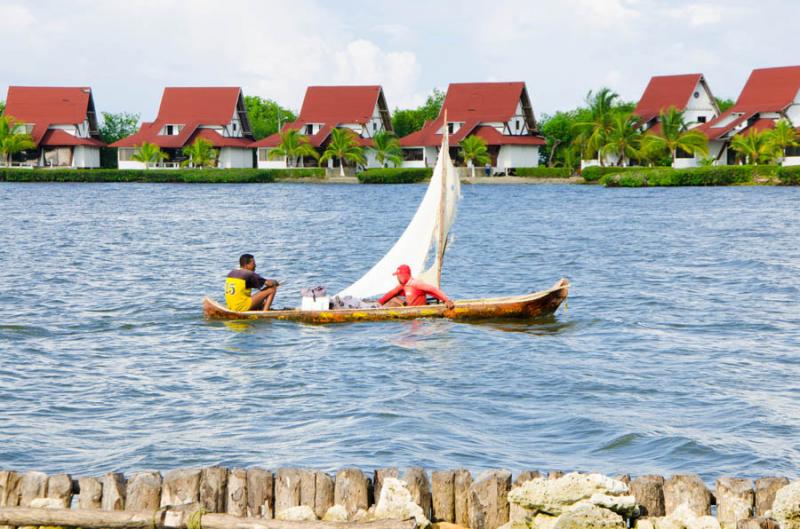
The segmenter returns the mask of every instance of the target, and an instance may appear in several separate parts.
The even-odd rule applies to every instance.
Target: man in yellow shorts
[[[239,259],[240,268],[232,270],[227,276],[225,286],[225,297],[228,308],[237,312],[250,311],[269,310],[279,285],[277,281],[264,278],[255,273],[256,263],[253,254],[242,254]],[[254,294],[250,295],[253,288],[259,290]]]

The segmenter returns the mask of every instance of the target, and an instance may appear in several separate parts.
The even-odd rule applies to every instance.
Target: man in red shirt
[[[453,309],[455,305],[443,292],[434,286],[413,278],[411,272],[409,265],[404,264],[399,266],[394,274],[397,278],[399,285],[385,295],[378,301],[379,305],[388,307],[401,306],[422,306],[427,304],[426,295],[430,295],[435,298],[445,303],[447,309]],[[400,297],[405,295],[405,301]]]

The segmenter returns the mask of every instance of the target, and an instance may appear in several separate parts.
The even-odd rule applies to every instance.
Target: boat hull
[[[412,307],[381,308],[369,309],[336,309],[320,311],[284,310],[256,311],[239,312],[230,310],[206,296],[203,301],[204,316],[208,319],[221,320],[265,319],[272,320],[285,320],[312,323],[337,323],[367,321],[408,320],[422,318],[444,318],[458,321],[500,319],[532,319],[554,313],[567,298],[570,284],[567,279],[560,279],[550,289],[525,295],[476,300],[456,300],[454,309],[448,309],[442,304]]]

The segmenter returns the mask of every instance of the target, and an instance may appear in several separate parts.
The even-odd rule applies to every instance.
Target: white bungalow
[[[450,84],[439,115],[435,120],[427,122],[421,130],[401,138],[400,142],[404,152],[403,167],[431,167],[435,165],[446,126],[450,136],[451,156],[455,161],[460,158],[458,143],[468,136],[478,136],[486,141],[491,159],[492,171],[508,173],[519,167],[537,167],[539,160],[539,148],[546,143],[539,133],[526,87],[524,82],[486,83],[456,83]],[[444,122],[445,109],[447,113],[447,123]]]
[[[30,134],[36,147],[31,150],[15,154],[11,163],[26,166],[45,167],[95,168],[100,166],[100,148],[105,146],[100,137],[91,87],[33,87],[11,86],[8,91],[5,115],[13,117],[19,131]]]
[[[381,132],[393,132],[390,114],[381,85],[369,86],[312,86],[307,89],[298,119],[283,126],[281,132],[292,129],[307,137],[311,145],[321,153],[327,146],[331,132],[335,128],[346,128],[352,130],[356,135],[360,144],[366,148],[367,167],[378,167],[374,153],[371,149],[373,136]],[[280,134],[276,133],[254,143],[253,145],[258,150],[258,168],[287,168],[286,158],[270,159],[270,151],[280,144]],[[315,160],[299,160],[299,165],[317,165]],[[329,166],[333,166],[335,161],[331,161]]]
[[[167,167],[176,167],[187,158],[182,152],[183,147],[190,145],[198,138],[208,140],[219,152],[217,164],[221,168],[252,168],[254,164],[252,143],[253,139],[241,89],[237,87],[168,87],[164,90],[158,114],[155,121],[142,124],[138,132],[111,145],[118,148],[118,163],[120,169],[145,169],[144,163],[131,160],[139,145],[146,142],[159,146],[169,157],[158,166]]]

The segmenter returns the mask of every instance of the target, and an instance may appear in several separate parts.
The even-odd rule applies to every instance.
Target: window
[[[454,132],[454,123],[450,122],[452,123],[448,123],[448,132],[449,134],[453,134]]]
[[[700,93],[696,91],[693,93],[693,97],[696,99],[698,99],[700,97]]]
[[[694,154],[679,148],[676,152],[676,158],[687,159],[689,159],[694,158]]]
[[[313,133],[313,124],[308,124],[306,125],[305,126],[305,134],[308,135],[312,135]]]
[[[232,129],[235,133],[237,130],[237,124],[238,123],[234,122],[232,124]]]
[[[408,149],[403,149],[403,160],[408,161],[422,161],[424,157],[423,156],[423,148],[410,148]]]
[[[166,135],[174,135],[174,126],[172,125],[167,125],[166,128]]]
[[[372,123],[373,127],[373,132],[377,132],[378,125],[377,122],[374,122]]]
[[[520,120],[516,120],[515,123],[515,129],[518,133],[519,132],[521,127],[521,123]]]
[[[800,156],[800,147],[789,147],[785,149],[785,156],[788,157],[795,157]]]
[[[258,149],[258,157],[259,161],[269,161],[269,153],[270,149],[264,148],[260,148],[262,149]]]
[[[698,116],[697,121],[699,123],[706,123],[707,119],[707,117],[705,116]]]
[[[132,157],[135,152],[135,148],[118,148],[118,161],[131,161]]]

